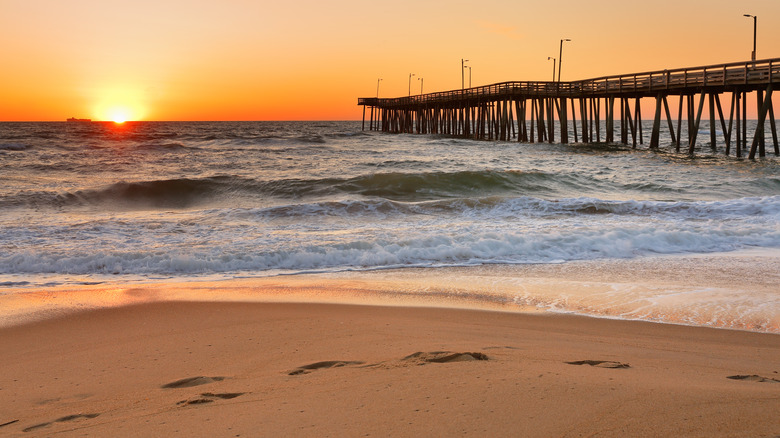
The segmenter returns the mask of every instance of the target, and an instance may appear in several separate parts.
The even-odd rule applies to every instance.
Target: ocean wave
[[[170,143],[160,143],[154,142],[152,143],[142,143],[137,146],[136,145],[136,149],[143,150],[151,150],[172,151],[179,150],[198,149],[197,147],[189,146],[184,144],[172,142]]]
[[[216,196],[229,193],[241,179],[233,177],[212,177],[201,179],[187,179],[189,178],[135,182],[126,182],[116,183],[104,189],[78,192],[71,196],[72,201],[89,203],[112,203],[169,208],[184,208],[203,203]]]
[[[218,195],[222,201],[227,197],[271,197],[285,200],[324,197],[347,197],[380,198],[398,201],[415,202],[445,198],[456,198],[506,192],[519,191],[551,193],[541,182],[551,178],[543,173],[501,172],[486,171],[481,172],[427,173],[390,173],[366,175],[352,178],[338,178],[258,180],[226,175],[213,177],[121,182],[102,188],[80,190],[76,192],[58,193],[41,192],[20,194],[0,201],[0,205],[27,205],[64,207],[70,205],[120,203],[175,208],[207,203]]]
[[[21,143],[0,143],[0,150],[15,151],[21,151],[27,149],[29,146],[25,144]]]
[[[747,222],[729,224],[671,221],[673,222],[605,226],[604,222],[591,226],[584,223],[556,227],[540,223],[526,229],[509,225],[502,227],[478,227],[477,222],[463,226],[415,222],[406,228],[353,227],[343,233],[333,228],[318,228],[316,224],[302,224],[273,231],[262,228],[261,221],[254,224],[260,231],[248,232],[247,224],[214,233],[212,224],[163,226],[141,228],[126,224],[88,224],[80,232],[67,227],[47,230],[64,236],[61,241],[50,240],[45,251],[30,249],[0,254],[0,274],[36,273],[77,274],[124,274],[163,275],[277,271],[298,272],[318,270],[371,269],[402,267],[420,267],[461,266],[491,263],[513,264],[532,263],[558,263],[567,261],[612,258],[631,258],[657,254],[703,253],[730,251],[753,247],[780,248],[780,232],[775,223],[755,224]],[[10,230],[18,235],[15,241],[34,240],[34,230]],[[134,236],[122,241],[107,237],[104,242],[92,238],[94,234],[106,236]],[[88,248],[83,245],[84,240],[94,241]]]
[[[301,220],[318,217],[357,218],[379,220],[391,217],[398,218],[420,216],[443,217],[461,217],[473,220],[508,220],[514,218],[556,219],[562,217],[613,216],[631,218],[669,218],[677,220],[713,220],[736,219],[747,217],[771,220],[780,219],[780,196],[742,198],[724,201],[667,202],[661,201],[617,201],[588,198],[545,199],[532,197],[515,197],[489,196],[474,198],[463,198],[417,202],[406,202],[381,199],[328,201],[284,205],[257,209],[236,209],[220,210],[219,214],[224,215],[226,219],[241,216],[267,219],[290,219]]]
[[[201,178],[182,178],[119,182],[107,186],[64,192],[21,192],[0,199],[0,206],[25,206],[66,208],[70,206],[98,205],[161,208],[188,208],[194,206],[222,205],[232,200],[245,207],[254,203],[277,204],[269,210],[260,210],[257,214],[273,217],[314,216],[362,216],[395,214],[434,215],[440,214],[477,215],[492,217],[571,215],[671,215],[690,218],[722,218],[741,215],[760,216],[780,214],[780,196],[747,197],[718,201],[607,200],[594,197],[560,197],[561,193],[584,192],[584,187],[601,184],[586,176],[529,171],[486,171],[383,173],[366,174],[350,178],[296,178],[263,180],[230,175],[219,175]],[[177,142],[147,146],[175,150],[186,147]],[[763,178],[755,182],[768,186],[780,185],[780,178]]]
[[[516,199],[509,201],[513,210],[520,210],[533,214],[569,214],[643,216],[673,216],[689,219],[709,219],[750,216],[780,216],[780,196],[770,196],[768,197],[751,197],[734,199],[722,201],[645,201],[635,200],[621,201],[605,200],[593,198],[568,198],[556,200],[549,200],[530,198]]]
[[[311,134],[307,135],[299,136],[294,139],[302,143],[310,143],[323,144],[327,142],[326,138],[323,136],[315,134]]]
[[[245,180],[234,177],[217,177],[201,179],[174,179],[115,183],[103,188],[78,190],[70,192],[48,192],[20,193],[0,200],[0,206],[8,206],[17,207],[22,206],[62,208],[95,205],[164,208],[185,208],[206,203],[210,200],[221,195],[228,195]]]
[[[548,190],[542,182],[548,179],[548,175],[540,172],[463,171],[459,172],[380,173],[358,177],[338,182],[336,185],[340,190],[349,193],[400,200],[420,200],[442,198],[459,197],[470,194],[482,194],[490,192],[507,192],[523,190],[536,193]]]
[[[107,132],[101,133],[103,135],[97,136],[88,134],[87,137],[116,142],[125,142],[144,143],[164,141],[169,141],[180,136],[178,132],[158,131],[130,130],[124,130],[127,129],[132,129],[132,124],[127,128],[123,128],[115,131],[113,127],[107,128]]]

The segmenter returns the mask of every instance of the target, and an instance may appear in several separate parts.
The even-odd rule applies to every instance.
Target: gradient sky
[[[513,80],[552,80],[552,63],[547,57],[558,57],[560,38],[572,39],[564,45],[562,80],[572,80],[619,74],[749,60],[752,48],[753,22],[742,14],[758,15],[758,59],[780,57],[780,0],[661,0],[641,2],[621,0],[526,0],[436,1],[308,0],[286,1],[250,0],[138,0],[121,2],[108,0],[0,0],[0,76],[0,121],[63,120],[69,116],[106,120],[124,118],[135,120],[355,120],[363,116],[356,98],[375,96],[380,77],[380,97],[406,96],[409,89],[409,74],[415,74],[411,81],[412,93],[440,91],[461,88],[461,58],[469,59],[473,86]]]

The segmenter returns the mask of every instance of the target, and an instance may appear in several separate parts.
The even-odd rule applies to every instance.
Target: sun
[[[124,111],[116,111],[112,113],[111,114],[110,119],[115,123],[125,123],[127,120],[127,113]]]
[[[146,107],[139,99],[129,92],[123,93],[113,92],[115,93],[107,93],[93,108],[93,117],[98,120],[107,121],[111,121],[119,124],[131,121],[136,121],[143,120],[146,112]]]
[[[108,118],[109,120],[119,124],[126,122],[129,118],[130,111],[124,107],[115,107],[110,110],[108,114]]]

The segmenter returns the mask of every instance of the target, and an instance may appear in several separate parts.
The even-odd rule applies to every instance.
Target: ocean
[[[7,296],[50,287],[139,282],[208,280],[420,268],[435,269],[476,266],[562,265],[586,261],[638,260],[677,255],[705,255],[780,248],[780,159],[772,155],[758,160],[738,159],[710,149],[708,130],[700,131],[696,157],[674,152],[667,137],[657,152],[631,146],[608,144],[575,145],[482,141],[431,135],[397,135],[361,130],[361,122],[52,122],[48,123],[0,123],[0,293]],[[762,321],[751,323],[750,330],[780,332],[780,291],[760,298]],[[755,297],[742,290],[730,302],[743,314]]]

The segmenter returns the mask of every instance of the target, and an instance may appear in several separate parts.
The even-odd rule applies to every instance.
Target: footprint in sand
[[[185,388],[208,384],[211,383],[224,380],[226,377],[209,377],[200,376],[196,377],[192,377],[179,380],[162,385],[161,388],[168,389]]]
[[[0,423],[0,427],[2,427],[17,423],[19,420],[17,419],[15,420],[13,420],[5,422],[1,424]]]
[[[201,393],[199,397],[192,398],[178,402],[177,405],[182,406],[201,404],[210,403],[215,401],[218,399],[232,399],[241,396],[247,393]]]
[[[586,360],[585,360],[581,361],[565,362],[565,363],[573,365],[586,365],[603,368],[620,369],[626,368],[630,368],[630,364],[613,361]]]
[[[780,383],[780,380],[761,376],[757,375],[736,375],[732,376],[727,376],[728,379],[737,380],[741,380],[757,382]]]
[[[28,432],[47,427],[51,425],[56,422],[67,422],[82,419],[92,419],[100,415],[99,413],[93,413],[91,414],[78,414],[70,415],[63,417],[57,419],[51,422],[42,423],[28,427],[22,430],[24,432]]]
[[[319,369],[361,365],[361,368],[388,367],[419,365],[424,365],[428,363],[443,363],[473,361],[481,361],[488,360],[488,356],[483,353],[475,352],[462,352],[436,351],[434,352],[417,352],[405,357],[394,364],[391,362],[383,362],[366,365],[361,361],[324,361],[302,366],[288,372],[288,375],[297,375],[306,374]]]
[[[289,372],[288,375],[295,375],[306,374],[311,372],[315,370],[330,368],[342,367],[352,365],[361,365],[365,363],[361,361],[324,361],[310,364],[299,367]]]
[[[488,360],[488,356],[483,353],[477,352],[462,352],[464,353],[445,351],[438,351],[436,352],[417,352],[403,358],[402,362],[410,362],[422,365],[426,363],[445,363],[471,361],[483,361]]]

